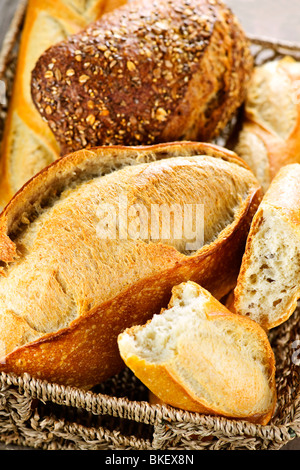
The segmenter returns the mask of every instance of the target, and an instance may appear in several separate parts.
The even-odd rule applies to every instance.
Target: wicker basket
[[[244,422],[186,412],[169,407],[149,404],[147,400],[147,390],[128,369],[89,392],[45,382],[31,377],[27,374],[21,377],[10,374],[0,374],[0,440],[7,444],[15,444],[42,449],[113,450],[127,449],[144,450],[243,450],[279,449],[300,434],[300,391],[299,368],[293,359],[297,351],[294,342],[300,338],[300,308],[298,308],[290,319],[281,326],[271,331],[270,340],[276,357],[278,401],[275,414],[268,426],[255,425]],[[6,38],[0,57],[0,79],[5,81],[7,86],[7,103],[9,102],[17,55],[19,38],[27,2],[22,1]],[[261,64],[268,60],[288,54],[300,60],[300,46],[287,43],[282,44],[263,39],[251,38],[256,63]],[[0,142],[7,109],[7,104],[0,107]]]

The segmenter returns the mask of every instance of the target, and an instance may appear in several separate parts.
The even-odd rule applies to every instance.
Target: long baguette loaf
[[[233,310],[237,313],[248,316],[260,324],[266,329],[274,328],[288,319],[296,309],[297,301],[300,297],[300,181],[300,164],[291,164],[282,168],[275,177],[265,195],[253,219],[239,276],[233,299]]]
[[[245,114],[242,127],[237,144],[234,148],[235,152],[244,159],[254,172],[266,192],[271,182],[281,167],[288,164],[300,163],[300,63],[288,56],[280,60],[271,61],[262,66],[256,67],[248,90],[245,105]]]
[[[99,145],[141,145],[183,140],[209,141],[220,132],[243,101],[253,66],[253,61],[245,35],[233,13],[221,1],[191,0],[186,4],[180,0],[164,0],[160,1],[136,0],[106,15],[82,32],[51,48],[42,55],[33,72],[32,93],[35,104],[55,135],[63,155],[72,151]]]
[[[2,353],[1,370],[19,373],[26,372],[53,382],[89,387],[118,372],[124,366],[118,351],[117,336],[125,328],[147,320],[169,302],[172,287],[182,281],[191,280],[198,282],[220,299],[235,286],[250,224],[261,198],[260,186],[250,170],[235,154],[209,144],[175,143],[148,147],[103,147],[91,151],[83,150],[58,160],[34,177],[13,198],[0,216],[0,258],[2,262],[0,286],[0,337],[2,341]],[[186,219],[184,209],[193,208],[192,217]],[[197,207],[204,208],[204,218],[197,216]],[[184,231],[185,222],[194,233]],[[169,221],[170,230],[163,229]]]
[[[86,27],[91,22],[99,18],[102,13],[116,6],[126,2],[107,0],[92,0],[88,2],[77,0],[29,0],[24,27],[22,33],[12,98],[10,104],[1,151],[0,176],[0,207],[3,208],[14,194],[29,179],[47,165],[59,157],[59,147],[53,134],[36,109],[32,101],[30,87],[32,69],[41,54],[49,47]]]
[[[273,352],[265,332],[257,323],[245,317],[231,313],[208,292],[194,282],[186,282],[174,287],[169,305],[144,325],[133,326],[119,335],[118,342],[121,355],[127,365],[157,398],[158,402],[171,405],[175,407],[204,414],[219,415],[247,420],[254,423],[267,424],[273,414],[276,402],[275,375],[275,361]]]

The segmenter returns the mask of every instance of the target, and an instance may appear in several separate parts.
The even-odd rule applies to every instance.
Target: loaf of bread
[[[245,113],[241,131],[239,135],[237,144],[234,148],[235,152],[244,159],[253,171],[266,192],[270,183],[280,168],[287,164],[300,163],[300,63],[288,56],[280,60],[271,61],[261,66],[256,67],[247,93],[245,104]]]
[[[0,258],[1,262],[0,307],[1,370],[20,374],[24,372],[54,382],[89,388],[121,370],[124,366],[119,354],[117,343],[117,335],[126,328],[146,321],[168,304],[173,286],[187,280],[198,282],[220,299],[235,286],[251,221],[261,199],[260,187],[251,171],[234,153],[208,144],[174,143],[155,146],[133,148],[107,146],[90,151],[83,150],[57,160],[34,177],[13,197],[0,216]]]
[[[53,134],[36,109],[32,101],[30,87],[32,70],[40,55],[49,47],[86,27],[89,23],[98,19],[103,12],[125,2],[121,0],[91,0],[87,2],[80,0],[29,0],[27,8],[25,23],[23,28],[12,97],[9,108],[9,112],[6,122],[4,139],[1,150],[0,173],[0,208],[4,207],[15,193],[25,182],[47,165],[59,157],[59,147]]]
[[[159,1],[135,0],[108,14],[86,29],[46,51],[38,61],[32,75],[32,95],[37,108],[48,123],[60,146],[62,155],[74,151],[99,145],[141,145],[184,140],[208,142],[218,135],[244,100],[246,90],[253,68],[253,61],[247,40],[236,18],[228,8],[218,0],[190,0],[188,4],[179,0],[165,0]]]
[[[276,401],[275,376],[275,359],[265,331],[255,322],[245,317],[231,313],[208,292],[194,282],[186,282],[174,287],[168,308],[155,315],[144,325],[133,326],[120,334],[118,338],[120,353],[125,363],[161,402],[165,403],[184,410],[247,420],[254,423],[267,424],[273,414]]]
[[[253,219],[241,268],[233,298],[233,308],[235,312],[249,317],[259,323],[266,329],[270,329],[281,324],[291,316],[297,305],[297,301],[300,297],[300,164],[292,164],[284,167],[279,171],[269,187]]]

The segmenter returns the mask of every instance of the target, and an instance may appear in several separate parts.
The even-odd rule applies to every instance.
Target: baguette
[[[262,66],[256,67],[248,90],[245,105],[245,112],[241,130],[234,151],[248,163],[265,192],[280,168],[287,164],[300,163],[300,63],[288,56],[280,60],[271,61]]]
[[[259,323],[264,328],[268,330],[281,324],[291,316],[296,308],[300,295],[300,164],[290,164],[281,169],[275,177],[266,193],[252,222],[239,276],[233,297],[233,310],[237,313],[247,316]]]
[[[1,265],[0,294],[1,370],[18,374],[25,372],[49,381],[88,388],[119,372],[124,366],[118,350],[117,335],[127,327],[146,321],[169,302],[172,287],[181,281],[192,280],[200,283],[220,299],[235,286],[251,221],[261,199],[260,186],[252,173],[240,158],[231,152],[209,144],[174,143],[148,147],[102,147],[91,151],[83,150],[57,160],[29,181],[12,199],[0,216],[0,253]],[[180,232],[186,217],[178,218],[169,213],[172,224],[169,231],[162,230],[169,214],[159,209],[165,207],[172,208],[175,203],[178,208],[204,206],[204,218],[199,225],[195,209],[188,221],[189,228],[195,226],[195,233]],[[148,227],[158,219],[159,231],[142,231],[145,211],[150,214]],[[134,211],[140,211],[142,216],[136,217]],[[203,230],[203,238],[196,238]]]
[[[156,402],[199,413],[224,416],[230,418],[237,418],[260,424],[267,424],[273,414],[276,401],[275,376],[275,361],[273,352],[265,332],[257,323],[245,317],[231,313],[208,292],[194,282],[186,282],[174,287],[168,308],[156,315],[143,326],[134,326],[121,333],[118,338],[118,344],[121,356],[126,364],[154,395]]]
[[[4,207],[15,193],[21,188],[23,184],[43,168],[59,157],[59,147],[53,134],[36,109],[32,101],[30,88],[31,72],[40,55],[49,47],[86,27],[91,22],[99,18],[102,13],[109,10],[118,4],[123,4],[122,0],[117,1],[105,0],[92,0],[86,3],[79,0],[29,0],[20,45],[17,68],[15,76],[13,92],[5,127],[4,137],[1,150],[0,173],[0,208]]]
[[[32,74],[32,95],[37,108],[52,130],[60,146],[61,155],[84,148],[102,145],[143,145],[182,140],[210,142],[223,129],[235,111],[243,102],[253,67],[253,62],[248,41],[237,20],[230,10],[221,1],[191,0],[186,4],[180,0],[165,0],[159,1],[136,0],[106,15],[82,32],[51,48],[40,57]],[[58,80],[55,71],[60,75]]]

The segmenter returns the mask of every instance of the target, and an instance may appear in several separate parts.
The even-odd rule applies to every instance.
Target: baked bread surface
[[[105,12],[116,6],[123,4],[122,0],[92,0],[85,2],[78,0],[29,0],[26,12],[26,16],[22,32],[12,95],[9,106],[9,112],[6,120],[4,136],[1,148],[0,175],[0,209],[4,207],[15,193],[32,177],[42,169],[60,156],[59,146],[50,128],[40,115],[33,102],[31,95],[31,74],[36,62],[42,53],[51,46],[78,32],[97,19]]]
[[[237,144],[234,148],[235,152],[246,161],[260,182],[265,192],[278,171],[287,164],[300,163],[300,63],[289,56],[279,60],[270,61],[261,66],[255,67],[253,75],[248,88],[245,104],[245,112],[242,124],[242,129],[239,135]]]
[[[127,366],[131,368],[135,374],[150,390],[160,404],[168,404],[175,407],[204,414],[216,415],[244,419],[254,423],[267,424],[272,416],[276,402],[275,375],[275,360],[267,335],[257,323],[247,318],[231,313],[208,292],[194,282],[186,282],[174,287],[168,308],[163,310],[144,325],[133,326],[119,335],[118,343],[121,354]]]
[[[299,268],[300,256],[300,221],[299,217],[300,211],[300,164],[291,164],[280,169],[266,193],[253,219],[239,276],[233,299],[233,308],[236,313],[248,316],[259,323],[266,329],[271,329],[281,324],[289,318],[296,309],[297,301],[300,297],[300,272]]]
[[[56,161],[27,183],[15,196],[0,216],[0,255],[2,262],[0,294],[2,352],[5,356],[1,369],[18,373],[26,372],[54,382],[89,387],[118,372],[123,366],[118,351],[116,337],[124,328],[148,319],[168,302],[173,285],[185,280],[199,281],[219,299],[228,293],[235,285],[250,224],[261,198],[260,187],[250,170],[233,153],[208,144],[177,143],[142,148],[106,147],[75,153]],[[112,232],[107,232],[107,213],[123,214],[123,207],[119,201],[126,201],[128,213],[138,204],[147,211],[162,204],[177,203],[181,206],[201,204],[204,208],[204,230],[202,244],[186,253],[187,237],[176,238],[177,224],[167,237],[139,236],[139,227],[134,216],[129,215],[126,230],[121,230],[122,218],[113,219]]]
[[[230,10],[221,1],[191,0],[187,6],[182,0],[158,1],[136,0],[106,15],[83,31],[51,48],[41,56],[32,74],[32,95],[37,108],[52,130],[60,147],[62,155],[83,148],[100,145],[143,145],[181,140],[210,141],[221,131],[245,98],[246,88],[252,72],[253,62],[248,42],[237,20]],[[55,71],[60,75],[58,81]]]

